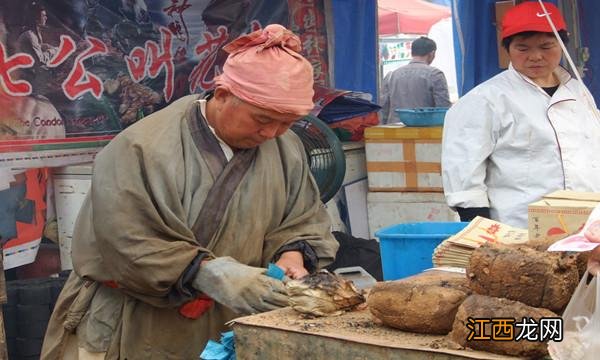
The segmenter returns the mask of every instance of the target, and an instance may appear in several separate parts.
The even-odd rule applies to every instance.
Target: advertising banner
[[[218,75],[227,55],[221,48],[239,35],[253,31],[272,23],[279,23],[292,29],[301,37],[305,54],[314,66],[317,83],[328,86],[327,36],[322,0],[56,0],[50,1],[4,1],[0,3],[0,167],[28,167],[55,166],[91,160],[96,152],[121,130],[184,95],[203,92],[213,87],[213,78]]]
[[[147,115],[188,94],[201,93],[211,89],[228,54],[220,49],[234,38],[274,23],[283,24],[301,37],[304,54],[314,67],[316,83],[322,86],[329,86],[327,34],[322,0],[23,0],[19,1],[0,1],[0,238],[3,244],[4,264],[6,269],[34,261],[45,224],[47,168],[92,161],[97,152],[121,131]]]

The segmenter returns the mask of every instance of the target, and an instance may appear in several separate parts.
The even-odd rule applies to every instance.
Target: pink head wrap
[[[239,98],[258,107],[282,113],[288,113],[302,115],[308,114],[314,106],[312,99],[314,93],[313,88],[313,70],[311,65],[299,52],[301,48],[300,38],[279,24],[272,24],[263,29],[238,38],[223,48],[229,55],[224,65],[222,74],[215,78],[216,85],[225,87],[233,94]]]

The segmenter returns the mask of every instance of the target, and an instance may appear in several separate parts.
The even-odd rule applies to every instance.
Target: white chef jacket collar
[[[560,82],[560,84],[564,84],[569,81],[572,77],[570,73],[560,65],[554,70],[554,74],[556,74]],[[527,82],[541,89],[541,87],[531,80],[531,79],[517,71],[510,62],[509,65],[508,70],[525,80]]]

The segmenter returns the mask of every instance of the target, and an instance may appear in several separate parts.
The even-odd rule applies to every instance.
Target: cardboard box
[[[528,206],[528,227],[530,240],[543,239],[548,239],[559,240],[577,232],[583,227],[591,212],[600,202],[600,193],[579,192],[567,191],[561,190],[545,196],[539,201],[532,203]]]
[[[391,125],[382,125],[365,129],[365,145],[369,191],[376,192],[380,191],[395,192],[443,192],[441,174],[441,149],[442,127],[402,127]]]

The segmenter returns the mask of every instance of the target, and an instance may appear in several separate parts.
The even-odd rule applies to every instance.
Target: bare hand
[[[285,271],[285,275],[292,279],[298,279],[308,275],[308,271],[304,267],[303,257],[301,252],[297,251],[287,251],[282,254],[280,258],[275,264],[281,268]]]

